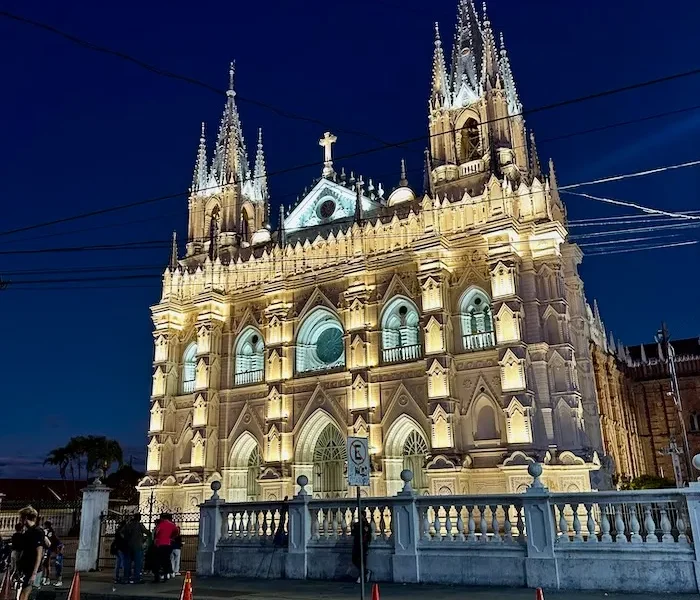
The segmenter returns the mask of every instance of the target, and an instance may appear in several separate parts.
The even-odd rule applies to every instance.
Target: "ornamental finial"
[[[435,37],[434,44],[437,48],[441,46],[441,40],[439,30],[439,23],[435,22],[434,26],[435,30]]]
[[[405,161],[402,157],[401,161],[401,165],[400,176],[399,186],[404,187],[408,185],[407,177],[406,174],[406,170]]]
[[[337,137],[329,132],[325,132],[323,138],[319,139],[319,146],[324,147],[324,165],[322,173],[322,176],[326,178],[331,178],[334,174],[332,156],[332,145],[337,141]]]
[[[229,87],[226,95],[235,95],[234,88],[235,65],[235,61],[231,61],[229,69]]]

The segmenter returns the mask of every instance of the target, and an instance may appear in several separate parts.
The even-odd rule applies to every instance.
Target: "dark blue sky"
[[[322,120],[339,136],[335,154],[346,154],[376,146],[376,141],[340,131],[361,129],[389,142],[426,134],[434,20],[440,22],[443,40],[451,40],[457,0],[422,1],[378,0],[241,3],[161,1],[108,4],[77,0],[71,3],[9,1],[2,7],[222,88],[226,86],[228,60],[236,59],[238,95]],[[0,71],[2,78],[0,148],[1,230],[188,189],[190,185],[201,119],[215,132],[225,99],[201,88],[154,75],[124,61],[89,51],[30,26],[0,18]],[[0,292],[4,364],[3,431],[0,441],[0,476],[37,473],[44,453],[75,434],[92,433],[118,437],[130,453],[143,457],[148,414],[152,348],[149,306],[159,299],[159,277],[151,280],[92,284],[100,289],[50,289],[60,284]],[[504,32],[519,92],[525,109],[698,67],[697,37],[700,3],[684,0],[670,7],[648,0],[574,2],[490,0],[489,12],[495,30]],[[565,140],[544,141],[568,133],[698,104],[700,76],[528,116],[543,160],[555,158],[560,185],[699,158],[700,110]],[[582,268],[588,299],[598,298],[607,327],[629,344],[650,340],[663,318],[676,338],[698,336],[697,246],[586,258]],[[0,250],[167,239],[174,228],[183,236],[188,216],[185,196],[133,210],[0,238]],[[263,127],[269,171],[321,160],[317,140],[324,126],[281,117],[270,110],[238,101],[251,156],[258,126]],[[699,168],[593,187],[590,192],[672,210],[698,209]],[[33,269],[165,264],[168,250],[0,256],[0,272]],[[379,152],[340,163],[391,188],[397,182],[399,158],[405,157],[415,186],[420,188],[421,143],[406,149]],[[274,216],[280,202],[290,203],[319,172],[321,167],[270,177]],[[566,197],[570,219],[625,214],[622,209]],[[88,228],[80,233],[36,239],[40,236]]]

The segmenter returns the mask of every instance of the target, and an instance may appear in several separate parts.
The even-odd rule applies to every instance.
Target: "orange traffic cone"
[[[12,593],[11,576],[8,568],[5,572],[3,578],[2,585],[0,588],[0,597],[4,600],[8,600],[12,597]]]
[[[181,594],[181,600],[192,600],[192,594],[191,575],[189,571],[187,571],[183,582],[183,586]]]
[[[380,594],[379,587],[377,583],[374,583],[372,589],[372,600],[380,600]]]
[[[79,573],[77,570],[74,574],[68,594],[67,600],[80,600],[80,578]]]
[[[536,600],[545,600],[544,598],[544,594],[542,588],[537,588],[536,591]]]

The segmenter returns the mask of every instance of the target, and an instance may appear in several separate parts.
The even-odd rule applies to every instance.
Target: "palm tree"
[[[49,465],[58,467],[61,478],[66,480],[66,474],[70,461],[65,447],[60,447],[50,451],[43,463],[45,465]]]
[[[121,447],[117,441],[101,436],[87,435],[89,436],[73,436],[65,446],[57,448],[49,452],[44,462],[46,464],[58,467],[61,478],[66,479],[67,473],[70,472],[71,479],[76,482],[76,470],[78,482],[83,480],[82,474],[84,467],[86,475],[93,473],[98,469],[103,469],[106,474],[114,464],[122,467],[123,461],[123,453]]]

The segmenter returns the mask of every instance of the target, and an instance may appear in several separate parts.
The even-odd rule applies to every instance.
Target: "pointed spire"
[[[172,234],[172,239],[170,260],[169,265],[170,270],[173,271],[178,268],[178,258],[177,235],[175,229]]]
[[[611,354],[616,354],[617,351],[616,346],[615,340],[612,331],[609,334],[608,349]]]
[[[260,202],[267,202],[269,197],[265,159],[263,147],[262,128],[259,128],[258,135],[258,139],[256,156],[254,168],[254,187],[256,199]]]
[[[542,174],[540,162],[536,146],[535,137],[534,132],[531,131],[529,136],[530,140],[529,153],[529,161],[530,177],[535,178],[542,179]]]
[[[207,170],[207,153],[206,146],[205,123],[202,121],[199,143],[192,184],[191,193],[196,193],[206,190],[208,177]]]
[[[624,362],[625,360],[625,347],[621,340],[619,339],[618,338],[617,349],[617,356],[619,360]]]
[[[483,4],[483,23],[482,27],[483,35],[483,60],[482,81],[485,87],[494,84],[498,73],[499,62],[494,35],[487,12],[486,1]]]
[[[601,326],[602,328],[602,321],[600,313],[598,304],[597,299],[594,299],[593,308],[594,315],[596,322],[600,328]]]
[[[226,101],[218,133],[214,157],[211,169],[211,173],[218,185],[225,185],[231,183],[242,183],[250,178],[248,159],[244,141],[240,119],[235,101],[234,81],[235,63],[231,61],[229,71],[229,87],[226,93]]]
[[[475,102],[482,94],[480,71],[483,61],[483,42],[479,18],[473,0],[458,0],[458,8],[457,23],[454,38],[450,75],[453,98],[453,105],[459,107]]]
[[[362,179],[360,176],[360,180],[356,184],[356,197],[355,212],[354,217],[355,223],[360,224],[363,218],[362,213]]]
[[[213,261],[217,258],[218,254],[217,242],[218,240],[218,218],[213,214],[210,219],[209,244],[209,258]]]
[[[433,198],[432,187],[431,167],[430,160],[430,155],[429,150],[427,147],[424,151],[424,162],[423,185],[423,193],[429,195]]]
[[[648,363],[648,359],[647,358],[644,344],[642,343],[640,346],[640,357],[642,364],[646,364]]]
[[[286,245],[286,234],[284,224],[285,217],[284,214],[285,213],[283,204],[280,205],[279,214],[278,237],[278,241],[280,248],[284,249]]]
[[[436,21],[435,30],[434,51],[432,73],[432,86],[430,102],[430,111],[448,107],[450,103],[449,100],[449,90],[447,73],[442,45],[439,32],[439,26]]]
[[[499,70],[505,89],[509,115],[512,116],[522,113],[522,105],[519,98],[516,87],[508,55],[505,46],[503,34],[501,32],[500,37],[500,53]]]
[[[399,185],[400,187],[404,187],[408,186],[408,181],[406,175],[406,170],[405,161],[402,157],[401,162],[401,168]]]

